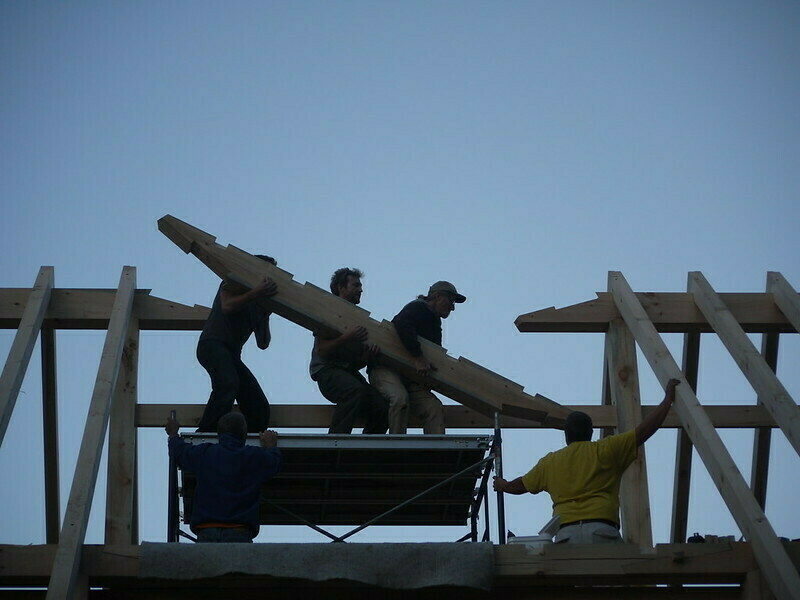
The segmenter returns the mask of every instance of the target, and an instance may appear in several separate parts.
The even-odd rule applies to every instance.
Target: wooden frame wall
[[[519,317],[516,325],[523,331],[594,331],[606,333],[604,395],[610,405],[564,407],[590,413],[597,427],[630,429],[653,407],[640,407],[635,342],[640,347],[662,384],[672,375],[684,379],[675,408],[664,424],[679,429],[671,540],[682,541],[685,535],[693,441],[742,531],[753,544],[753,553],[772,590],[780,597],[799,597],[800,579],[763,514],[768,469],[769,435],[778,426],[796,447],[800,422],[797,405],[775,376],[779,333],[796,333],[800,322],[800,300],[797,293],[779,273],[769,273],[765,294],[716,294],[701,273],[689,273],[689,292],[673,294],[634,293],[619,272],[609,274],[609,291],[598,295],[598,300],[563,309],[547,309]],[[0,290],[0,328],[18,329],[0,379],[0,445],[4,437],[37,336],[41,332],[46,533],[48,544],[59,544],[52,559],[49,598],[67,598],[86,593],[88,584],[80,560],[105,432],[109,428],[109,469],[106,516],[106,543],[114,547],[138,544],[136,494],[136,431],[138,427],[162,427],[172,405],[138,404],[136,392],[139,332],[143,330],[201,330],[209,309],[201,306],[190,307],[163,300],[135,288],[135,268],[125,267],[117,290],[54,289],[52,266],[42,268],[32,288]],[[56,356],[55,329],[97,329],[108,330],[63,527],[59,528]],[[701,406],[695,395],[701,332],[717,332],[758,393],[759,405]],[[652,548],[646,480],[644,460],[627,476],[621,499],[626,540]],[[756,428],[750,491],[718,438],[715,428]],[[277,427],[327,427],[333,408],[327,405],[272,405],[273,421]],[[492,429],[493,419],[463,406],[446,406],[447,427]],[[682,369],[678,368],[658,335],[662,331],[685,333]],[[181,405],[181,421],[188,427],[198,422],[204,405]],[[506,416],[500,418],[504,428],[541,428],[551,426]],[[744,332],[763,333],[761,353],[755,351]]]

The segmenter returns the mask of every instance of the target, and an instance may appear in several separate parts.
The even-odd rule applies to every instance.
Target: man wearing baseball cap
[[[393,318],[392,322],[403,345],[409,353],[418,374],[424,377],[434,368],[429,359],[424,356],[418,336],[440,346],[442,341],[442,319],[446,319],[455,309],[455,304],[466,302],[466,297],[458,292],[452,282],[438,281],[430,286],[427,296],[421,295],[409,303]],[[389,400],[389,434],[406,434],[410,413],[422,420],[424,434],[443,434],[445,430],[442,403],[426,386],[411,380],[384,366],[370,366],[368,370],[370,383]]]

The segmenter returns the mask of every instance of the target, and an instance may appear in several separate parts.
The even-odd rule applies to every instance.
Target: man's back
[[[636,433],[632,430],[622,434],[605,438],[597,442],[585,441],[573,442],[563,449],[546,455],[522,479],[526,489],[532,493],[547,491],[553,500],[554,513],[559,515],[562,523],[591,519],[603,519],[617,523],[619,506],[618,495],[620,479],[624,471],[637,456]]]

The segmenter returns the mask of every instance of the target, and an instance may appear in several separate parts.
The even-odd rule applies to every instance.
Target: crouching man
[[[170,457],[174,459],[180,468],[195,474],[197,481],[190,525],[199,542],[239,542],[250,543],[258,533],[260,525],[259,512],[260,491],[262,484],[279,472],[282,460],[281,453],[277,446],[278,434],[270,430],[260,432],[260,447],[246,446],[247,424],[243,414],[231,412],[219,419],[218,430],[219,440],[217,444],[205,443],[194,445],[188,443],[178,436],[179,423],[172,418],[168,419],[165,430],[169,436],[168,444]]]

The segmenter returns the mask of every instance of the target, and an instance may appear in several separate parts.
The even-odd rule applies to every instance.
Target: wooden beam
[[[611,322],[606,337],[606,355],[608,359],[608,379],[610,386],[612,402],[617,410],[617,433],[632,430],[641,422],[641,409],[638,370],[635,343],[632,335],[623,320],[619,319]],[[619,494],[623,537],[624,541],[648,548],[653,547],[645,450],[644,444],[638,447],[637,457],[623,475]]]
[[[26,303],[11,347],[0,378],[0,446],[1,446],[9,424],[16,402],[42,323],[49,300],[54,280],[54,267],[41,267],[35,282],[33,290]]]
[[[800,454],[800,409],[757,350],[726,306],[700,272],[690,272],[689,277],[689,290],[694,294],[696,302],[745,376],[758,394],[759,399],[763,403],[798,454]]]
[[[45,513],[46,523],[46,540],[48,544],[57,544],[59,539],[60,523],[60,483],[58,457],[58,419],[56,361],[56,343],[55,330],[48,328],[42,328],[41,335],[42,384],[44,466]]]
[[[58,548],[54,561],[47,596],[48,600],[65,600],[72,597],[80,567],[81,547],[84,541],[101,458],[103,444],[107,429],[111,402],[116,386],[132,309],[136,278],[135,268],[124,266],[102,353],[71,488]]]
[[[109,445],[107,469],[107,487],[105,544],[138,544],[138,534],[134,517],[138,485],[135,478],[136,468],[137,430],[135,423],[137,392],[139,334],[137,318],[130,318],[122,358],[122,362],[117,382],[110,414],[109,435]]]
[[[780,272],[768,272],[767,281],[767,291],[773,295],[775,303],[786,317],[796,331],[800,331],[800,296],[782,275]]]
[[[320,405],[302,404],[271,404],[271,428],[328,428],[330,423],[334,408],[331,404]],[[707,415],[716,428],[751,429],[755,427],[776,427],[774,421],[765,408],[754,405],[714,405],[704,407]],[[137,405],[136,427],[147,427],[164,428],[170,409],[177,409],[180,423],[185,427],[197,427],[206,404],[161,404],[149,403]],[[492,419],[463,406],[449,404],[444,406],[445,424],[448,429],[494,429],[494,423]],[[584,405],[565,405],[565,409],[586,412],[592,419],[596,428],[617,428],[616,408],[612,406]],[[501,415],[501,426],[505,429],[561,429],[554,426]],[[682,424],[677,414],[672,409],[661,428],[680,428]],[[656,407],[646,405],[641,407],[643,418]],[[414,428],[421,427],[421,423],[412,416],[410,426]]]
[[[754,434],[753,453],[751,468],[750,486],[759,505],[765,511],[771,441],[771,428],[755,428]],[[775,333],[762,334],[762,342],[761,353],[766,363],[774,373],[777,369],[779,338],[779,334]],[[763,400],[759,396],[758,403],[760,407],[764,405]]]
[[[552,307],[521,315],[514,321],[520,332],[605,332],[609,322],[620,317],[610,294],[605,292],[596,292],[596,299],[558,309]],[[703,314],[695,304],[691,293],[638,292],[634,293],[658,332],[683,332],[695,330],[711,333],[712,329]],[[776,331],[783,333],[797,332],[796,328],[778,308],[771,293],[722,293],[720,297],[746,332]],[[793,296],[797,302],[798,295]]]
[[[764,513],[759,506],[731,457],[657,331],[622,274],[618,272],[609,272],[609,285],[616,304],[662,386],[666,386],[669,379],[676,378],[684,382],[675,389],[677,397],[673,407],[681,419],[709,473],[746,539],[752,543],[757,561],[773,592],[777,597],[800,599],[800,577]]]
[[[89,289],[53,288],[49,304],[42,326],[59,329],[107,330],[116,293],[116,289]],[[189,306],[152,296],[149,289],[140,289],[135,291],[133,316],[139,319],[141,330],[201,331],[203,327],[210,309],[203,306]],[[33,291],[29,288],[0,288],[0,329],[15,329],[19,327],[24,309]]]
[[[378,345],[381,349],[380,362],[415,380],[420,380],[410,355],[401,343],[391,322],[372,320],[369,312],[309,283],[302,285],[294,281],[291,274],[234,246],[224,247],[216,243],[216,238],[167,214],[159,220],[159,229],[185,251],[189,251],[220,277],[251,289],[267,276],[277,283],[277,295],[258,300],[263,306],[276,314],[321,335],[339,334],[363,326],[369,333],[369,343]],[[421,383],[489,417],[500,411],[504,415],[562,424],[567,414],[561,405],[541,395],[532,396],[524,392],[522,386],[462,357],[456,359],[448,355],[446,349],[420,338],[424,354],[436,368],[427,376],[421,379]]]
[[[555,586],[594,585],[642,585],[663,583],[740,584],[757,568],[751,544],[743,542],[703,544],[658,544],[653,551],[643,552],[637,547],[629,544],[589,545],[553,545],[534,553],[521,544],[496,545],[494,549],[495,589],[522,586],[537,590],[548,598],[562,596],[546,593],[546,588]],[[139,578],[140,546],[84,545],[81,560],[91,585],[109,587],[121,594],[139,589],[155,592],[160,588],[179,593],[181,588],[214,590],[227,589],[268,587],[273,590],[276,578],[261,578],[257,575],[241,576],[227,575],[211,579],[154,580]],[[56,555],[56,547],[52,545],[0,545],[0,586],[22,587],[46,585]],[[800,557],[800,543],[794,542],[786,546],[795,565]],[[345,582],[337,581],[336,586],[352,590]],[[502,597],[480,592],[484,598]],[[336,552],[338,544],[330,545],[330,552]],[[362,588],[362,584],[349,584]]]
[[[681,427],[678,432],[676,443],[676,452],[674,478],[672,518],[670,540],[674,543],[682,543],[686,541],[692,466],[693,448],[690,437],[685,429]],[[697,332],[686,332],[684,338],[682,364],[682,369],[686,383],[696,392],[697,388],[701,334]],[[712,420],[713,425],[717,427],[717,423]]]

